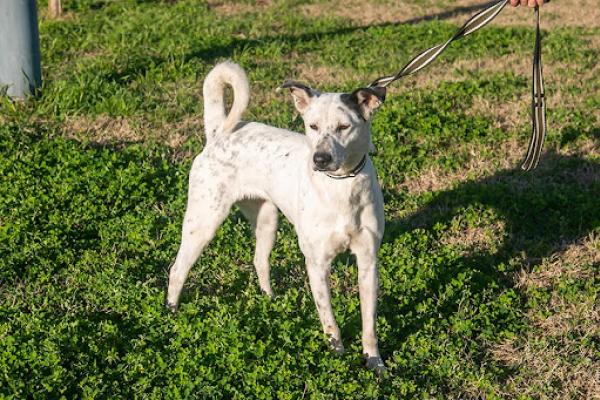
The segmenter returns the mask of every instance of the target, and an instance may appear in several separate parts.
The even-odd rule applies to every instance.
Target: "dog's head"
[[[306,133],[311,147],[313,168],[320,171],[327,171],[338,174],[342,174],[351,171],[372,148],[370,128],[370,121],[375,111],[384,101],[386,92],[385,88],[360,88],[351,93],[321,93],[297,82],[286,82],[281,87],[289,89],[294,100],[295,106],[302,116],[305,124]]]

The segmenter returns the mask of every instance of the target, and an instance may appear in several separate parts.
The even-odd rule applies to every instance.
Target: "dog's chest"
[[[332,246],[338,253],[348,249],[353,237],[355,237],[360,231],[360,222],[356,216],[349,216],[345,217],[341,215],[334,224],[331,225],[328,239]]]
[[[308,195],[303,199],[300,216],[301,226],[301,235],[307,237],[309,241],[315,241],[327,246],[333,251],[338,252],[346,250],[354,237],[360,233],[363,223],[363,211],[369,204],[369,191],[362,188],[336,188],[313,197]]]

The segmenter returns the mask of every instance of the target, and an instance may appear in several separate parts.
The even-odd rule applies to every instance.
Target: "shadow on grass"
[[[406,218],[387,221],[384,243],[393,243],[398,236],[417,229],[434,232],[436,224],[448,225],[461,211],[474,206],[493,210],[500,220],[505,223],[505,237],[498,237],[499,244],[496,251],[488,252],[481,250],[467,251],[456,264],[435,266],[435,277],[431,279],[430,285],[412,294],[409,306],[398,307],[402,302],[392,295],[382,294],[379,311],[391,324],[405,325],[394,341],[401,342],[409,335],[421,329],[425,320],[449,318],[458,309],[461,296],[460,290],[445,300],[443,304],[433,309],[431,314],[426,314],[407,323],[403,319],[405,315],[414,314],[412,308],[448,285],[462,273],[468,271],[476,275],[469,288],[475,293],[495,288],[519,290],[514,281],[515,270],[506,267],[512,259],[523,256],[528,263],[533,264],[562,251],[565,246],[578,242],[600,226],[600,164],[575,156],[565,156],[550,152],[542,158],[539,169],[530,173],[515,169],[502,170],[487,178],[463,183],[454,188],[436,193],[428,203],[415,213]],[[391,354],[394,349],[382,342],[383,353]],[[387,192],[386,198],[398,196],[396,192]],[[357,316],[355,329],[359,329]],[[494,323],[503,324],[500,319]]]

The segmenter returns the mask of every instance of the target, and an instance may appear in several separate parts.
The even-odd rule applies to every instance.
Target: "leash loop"
[[[529,144],[527,154],[521,168],[528,171],[537,167],[546,134],[546,114],[541,59],[541,40],[539,7],[535,6],[536,35],[533,62],[532,105],[532,134]],[[502,0],[470,17],[447,42],[432,47],[420,53],[412,59],[401,69],[396,74],[381,77],[370,83],[369,87],[385,87],[401,78],[415,73],[423,69],[436,59],[452,42],[460,39],[484,27],[496,17],[504,8],[510,0]]]
[[[541,41],[539,8],[536,6],[535,10],[536,24],[536,35],[533,60],[532,107],[532,134],[530,140],[526,157],[521,166],[522,169],[528,171],[537,167],[540,157],[546,134],[547,127],[546,122],[546,111],[545,96],[541,58]]]

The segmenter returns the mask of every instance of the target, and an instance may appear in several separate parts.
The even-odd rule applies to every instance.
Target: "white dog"
[[[311,289],[323,328],[336,352],[344,352],[339,329],[331,307],[329,281],[331,263],[336,255],[349,249],[357,259],[362,322],[362,344],[368,367],[380,374],[385,368],[379,353],[376,332],[376,307],[378,287],[377,255],[384,229],[383,198],[373,165],[367,154],[371,148],[370,118],[385,98],[385,88],[361,88],[350,94],[320,93],[299,83],[287,82],[281,88],[289,88],[298,111],[302,114],[306,129],[306,135],[254,122],[240,122],[249,100],[249,84],[244,71],[236,64],[225,62],[216,66],[206,77],[203,88],[206,147],[194,160],[189,179],[188,204],[183,223],[181,245],[170,273],[166,306],[175,310],[184,283],[192,266],[236,203],[253,226],[256,238],[254,262],[260,286],[267,295],[272,296],[269,274],[269,255],[274,243],[278,209],[291,221],[297,231],[300,247],[305,257]],[[224,93],[225,85],[231,85],[234,93],[233,105],[228,115],[225,110]]]

